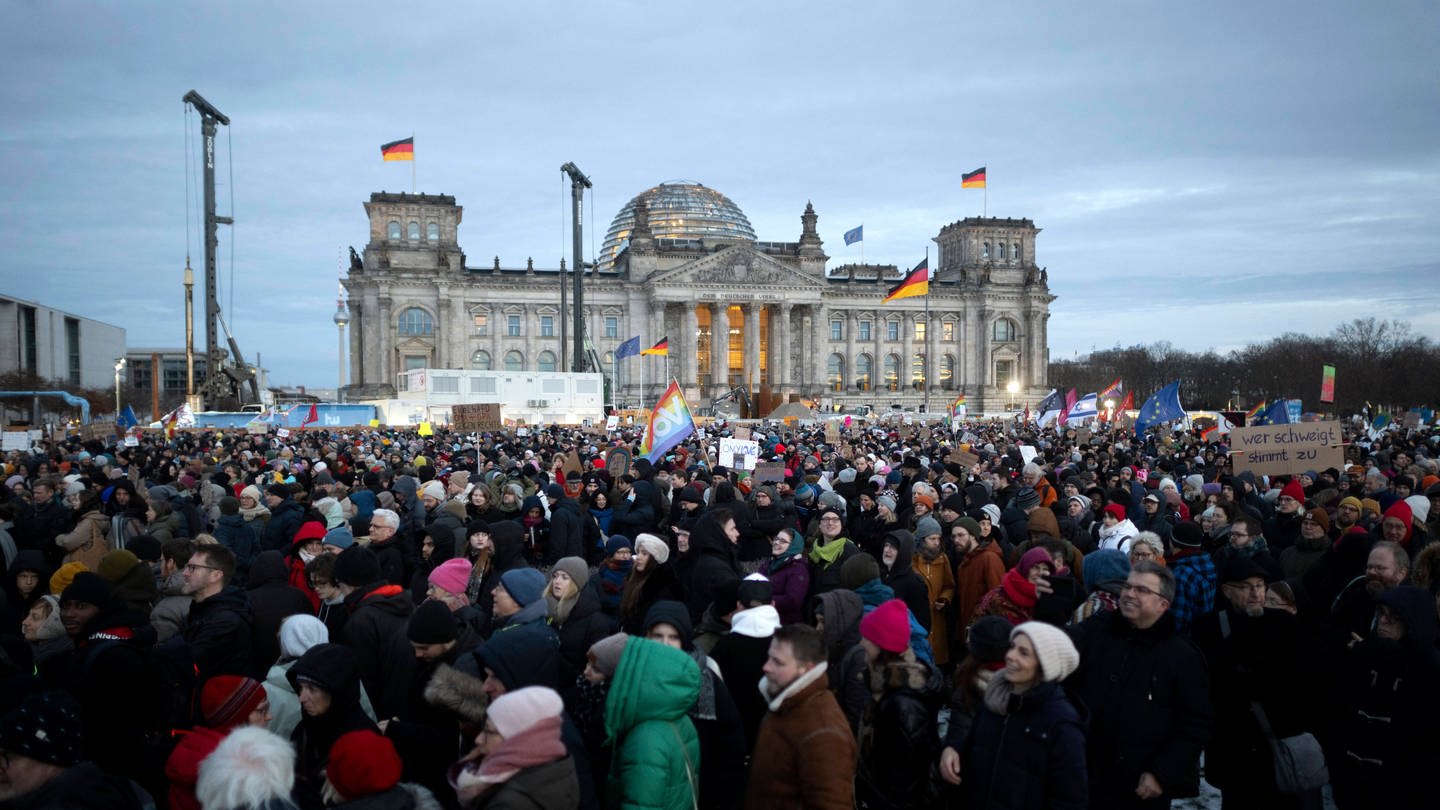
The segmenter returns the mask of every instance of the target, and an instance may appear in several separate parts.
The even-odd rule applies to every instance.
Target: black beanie
[[[291,492],[288,485],[279,483],[275,483],[266,488],[266,493],[277,497],[284,498],[290,497]]]
[[[1204,539],[1204,534],[1202,528],[1194,522],[1186,521],[1177,524],[1172,531],[1172,541],[1178,546],[1192,548],[1197,548],[1202,546]]]
[[[220,513],[223,515],[233,515],[238,514],[240,505],[237,498],[230,496],[225,496],[220,499],[219,504]]]
[[[841,566],[841,582],[843,587],[853,590],[874,579],[879,579],[880,575],[879,564],[872,555],[863,552],[854,555]]]
[[[333,570],[333,577],[336,583],[357,587],[361,587],[382,579],[382,574],[378,561],[371,549],[358,545],[353,545],[345,550],[337,557]]]
[[[147,562],[158,562],[162,555],[162,545],[158,539],[151,535],[144,534],[126,541],[125,548],[135,554],[138,559]]]
[[[963,494],[956,492],[946,497],[942,503],[942,508],[950,510],[962,515],[965,514],[965,498]]]
[[[432,599],[424,602],[414,611],[407,624],[407,635],[410,641],[417,644],[441,644],[455,641],[458,636],[456,622],[449,608],[441,601]]]
[[[86,571],[82,571],[75,576],[71,583],[62,591],[61,602],[72,601],[82,602],[97,606],[103,606],[109,603],[113,594],[112,584],[97,573]]]

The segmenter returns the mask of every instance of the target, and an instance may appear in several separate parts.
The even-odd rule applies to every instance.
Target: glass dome
[[[646,201],[649,212],[649,226],[656,239],[684,239],[723,238],[755,241],[756,236],[746,215],[726,196],[701,184],[685,181],[675,181],[654,186],[630,200],[613,219],[602,247],[600,261],[604,267],[611,267],[619,254],[627,245],[633,225],[636,205],[642,199]]]

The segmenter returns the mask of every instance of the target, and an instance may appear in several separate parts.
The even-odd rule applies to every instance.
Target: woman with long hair
[[[98,570],[100,559],[110,551],[109,533],[111,522],[102,509],[98,495],[92,490],[85,490],[79,493],[76,503],[74,524],[71,531],[57,536],[55,541],[66,553],[62,563],[83,562],[90,571]]]
[[[487,708],[484,727],[476,738],[474,749],[451,769],[449,777],[461,805],[466,808],[507,807],[543,807],[549,810],[576,810],[580,800],[579,782],[574,763],[561,739],[564,705],[558,693],[548,687],[530,686],[499,696]]]
[[[598,587],[590,581],[590,572],[582,557],[564,557],[551,567],[549,584],[544,595],[548,608],[548,621],[559,637],[561,662],[559,685],[568,687],[584,669],[588,651],[593,643],[613,633],[617,623],[601,610]]]
[[[640,635],[646,613],[655,602],[663,600],[683,601],[683,592],[673,567],[669,562],[670,552],[669,546],[660,538],[652,534],[640,534],[636,539],[631,572],[622,591],[619,605],[621,629],[629,635]]]

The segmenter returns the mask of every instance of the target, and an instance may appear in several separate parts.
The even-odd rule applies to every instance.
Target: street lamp
[[[122,357],[116,360],[114,365],[115,377],[115,411],[118,422],[121,409],[121,378],[123,370],[126,365],[126,358]]]
[[[336,401],[343,401],[342,393],[346,378],[345,369],[345,333],[346,327],[351,320],[343,298],[337,298],[337,310],[332,318],[338,329],[337,355],[338,359],[338,381],[336,395]]]
[[[1017,381],[1012,380],[1007,384],[1006,389],[1009,394],[1009,402],[1007,410],[1016,410],[1016,396],[1019,390],[1019,385]]]
[[[1107,410],[1107,422],[1113,422],[1115,403],[1113,398],[1107,398],[1104,403]]]

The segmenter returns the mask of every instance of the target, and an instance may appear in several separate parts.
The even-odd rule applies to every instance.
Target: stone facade
[[[895,266],[859,265],[828,268],[812,206],[805,206],[798,242],[770,242],[709,237],[693,239],[654,238],[642,201],[622,251],[586,276],[584,307],[587,342],[611,382],[616,403],[636,407],[651,403],[671,377],[678,380],[688,400],[698,407],[744,383],[765,410],[781,401],[802,398],[830,405],[921,408],[928,396],[929,410],[940,412],[962,391],[973,414],[1033,404],[1047,391],[1049,303],[1048,274],[1035,263],[1035,224],[1023,219],[967,218],[941,228],[929,296],[880,303],[902,274]],[[351,312],[351,396],[382,395],[398,374],[413,367],[563,370],[559,269],[525,267],[468,266],[457,239],[463,209],[447,196],[376,193],[366,205],[371,239],[344,279]],[[613,358],[622,343],[637,334],[644,349],[665,336],[670,340],[669,357]]]

